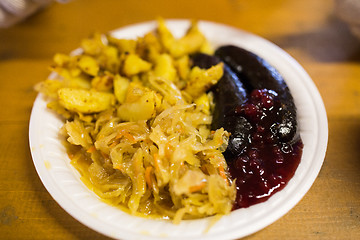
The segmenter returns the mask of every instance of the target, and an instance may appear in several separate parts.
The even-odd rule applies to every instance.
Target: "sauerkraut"
[[[56,54],[51,69],[57,73],[57,79],[48,79],[38,84],[35,88],[49,99],[48,107],[64,118],[65,122],[60,132],[72,165],[81,173],[81,180],[103,200],[124,210],[133,215],[154,218],[170,219],[177,223],[183,219],[193,219],[217,215],[224,215],[231,211],[236,195],[235,183],[229,178],[228,167],[222,152],[226,150],[229,133],[221,129],[210,131],[212,105],[212,95],[206,91],[222,77],[223,67],[221,63],[209,69],[192,68],[190,54],[198,52],[212,53],[210,45],[199,29],[196,22],[192,23],[184,36],[178,39],[174,38],[163,20],[159,18],[157,29],[136,39],[117,39],[109,35],[95,34],[81,42],[81,53],[75,55]]]

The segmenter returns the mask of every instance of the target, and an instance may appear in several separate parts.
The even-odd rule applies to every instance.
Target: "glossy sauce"
[[[250,145],[238,156],[228,160],[229,169],[232,179],[236,179],[237,195],[233,209],[244,208],[262,202],[266,200],[275,193],[284,188],[289,181],[293,176],[300,162],[302,154],[303,144],[299,136],[296,141],[289,143],[280,142],[272,127],[279,123],[280,120],[278,116],[281,109],[280,101],[277,100],[277,93],[270,90],[263,89],[259,90],[254,90],[246,103],[236,109],[234,115],[243,116],[249,120],[252,126],[252,133],[250,139]]]

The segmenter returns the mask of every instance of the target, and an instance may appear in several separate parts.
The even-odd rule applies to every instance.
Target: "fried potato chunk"
[[[158,19],[158,33],[160,37],[160,40],[164,47],[174,58],[178,58],[183,56],[187,54],[191,54],[201,50],[202,49],[207,49],[208,44],[205,37],[199,30],[196,22],[193,22],[191,26],[185,35],[179,39],[175,39],[171,32],[166,26],[164,19]]]
[[[130,80],[126,78],[119,75],[116,75],[114,79],[114,93],[116,98],[119,102],[120,103],[124,103],[126,95],[130,82]]]
[[[133,75],[139,74],[139,73],[148,71],[151,69],[152,65],[152,64],[140,58],[138,55],[134,54],[128,54],[125,59],[124,61],[123,70],[124,74],[129,77]]]
[[[223,63],[220,63],[208,69],[202,69],[198,67],[193,67],[191,70],[190,74],[185,91],[194,98],[196,98],[209,89],[209,88],[217,83],[223,75]]]
[[[127,89],[126,98],[124,103],[118,107],[118,111],[117,114],[120,119],[124,121],[132,121],[147,120],[153,117],[156,113],[156,108],[161,105],[161,99],[158,94],[153,91],[135,83],[130,83]]]
[[[166,54],[161,54],[156,60],[154,71],[155,76],[160,77],[162,77],[172,82],[175,81],[175,80],[177,76],[177,72],[174,66],[173,61],[173,60],[170,55]]]
[[[92,76],[96,76],[98,73],[100,68],[96,60],[90,56],[84,55],[80,57],[78,64],[79,68],[85,72],[86,73]]]
[[[60,88],[58,92],[59,103],[65,108],[69,110],[86,114],[100,112],[110,108],[114,103],[114,95],[110,93],[93,91],[89,90],[82,89],[66,88]]]

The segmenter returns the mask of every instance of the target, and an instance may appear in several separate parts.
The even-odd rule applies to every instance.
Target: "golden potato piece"
[[[198,107],[200,108],[202,112],[208,115],[210,114],[210,101],[208,95],[205,93],[204,93],[194,101],[197,106]]]
[[[104,36],[100,33],[94,33],[92,37],[91,38],[83,39],[81,42],[81,47],[84,51],[84,53],[90,55],[94,56],[100,54],[103,49],[103,48],[105,45],[102,40],[102,36]]]
[[[164,48],[169,51],[176,42],[176,40],[170,31],[167,27],[165,22],[164,19],[160,18],[158,20],[158,26],[157,31],[159,35],[160,41]]]
[[[223,63],[220,63],[208,69],[202,69],[196,66],[197,67],[192,68],[189,77],[185,90],[188,94],[194,98],[195,98],[199,97],[202,93],[206,92],[210,87],[214,85],[219,81],[223,74]]]
[[[137,101],[141,96],[145,94],[145,92],[150,91],[150,89],[145,88],[141,83],[136,80],[131,80],[127,89],[125,101],[127,103],[131,103]]]
[[[94,77],[91,82],[91,87],[96,90],[98,91],[102,91],[106,92],[112,90],[114,78],[114,75],[109,72],[105,71],[103,75]]]
[[[123,69],[125,75],[129,77],[133,75],[148,71],[151,69],[151,63],[148,62],[140,58],[138,55],[134,54],[129,54],[125,59]]]
[[[90,89],[91,87],[91,83],[88,76],[84,74],[80,74],[79,76],[72,77],[71,74],[67,74],[66,71],[68,70],[64,69],[63,68],[63,72],[60,75],[64,77],[64,83],[66,87],[75,88],[79,88]],[[65,77],[66,76],[68,77]]]
[[[51,109],[66,119],[69,119],[74,117],[74,113],[69,111],[62,106],[58,101],[52,101],[47,104],[47,106],[50,110]]]
[[[127,88],[125,99],[124,103],[118,108],[118,113],[117,113],[121,120],[126,121],[130,121],[147,120],[154,116],[161,107],[161,96],[154,91],[141,85],[140,83],[130,82]],[[125,79],[121,80],[122,81],[127,81]]]
[[[107,38],[110,44],[116,46],[120,53],[128,52],[129,53],[135,53],[137,43],[136,40],[130,39],[119,39],[114,37],[110,35],[107,35]]]
[[[119,71],[120,63],[121,65],[120,60],[118,56],[119,54],[119,52],[117,48],[112,46],[105,46],[100,54],[97,59],[100,66],[105,69],[113,73],[115,73]]]
[[[48,79],[35,85],[35,90],[42,93],[47,96],[53,98],[57,98],[57,90],[63,87],[63,82],[51,79]]]
[[[158,21],[158,31],[160,38],[160,40],[163,46],[174,58],[178,58],[183,56],[189,54],[199,51],[202,47],[206,40],[203,34],[199,30],[196,22],[193,22],[190,28],[187,33],[183,37],[179,39],[175,39],[171,32],[167,27],[164,20],[160,18]]]
[[[92,57],[86,55],[82,55],[79,60],[78,64],[79,68],[85,72],[86,73],[92,76],[96,76],[98,73],[100,68],[96,60]]]
[[[173,60],[170,55],[166,54],[162,54],[157,57],[154,69],[154,73],[156,75],[154,76],[161,77],[172,82],[176,80],[177,76],[177,72],[174,66],[173,61]]]
[[[124,121],[132,121],[147,120],[154,116],[156,113],[155,109],[157,100],[155,92],[151,91],[147,92],[145,92],[137,101],[123,104],[118,108],[118,112],[117,114],[120,119]]]
[[[130,82],[130,80],[126,78],[119,75],[116,75],[114,79],[114,92],[115,96],[119,103],[124,103],[125,99],[128,89]]]
[[[155,62],[156,58],[160,55],[162,51],[162,47],[156,35],[152,32],[148,32],[144,37],[138,38],[136,52],[139,56],[151,62]]]
[[[190,72],[190,60],[188,55],[186,55],[176,60],[175,65],[177,69],[179,76],[182,79],[187,79],[188,76]]]
[[[205,42],[205,38],[198,28],[196,22],[194,22],[189,30],[186,35],[179,39],[178,40],[170,49],[170,54],[176,58],[179,57],[199,51]]]
[[[140,58],[138,55],[134,54],[128,54],[124,61],[123,70],[124,74],[129,77],[130,76],[138,74],[142,72],[145,72],[150,70],[152,66],[152,64]]]
[[[204,53],[209,55],[213,55],[214,53],[214,49],[210,42],[206,39],[205,39],[204,43],[202,45],[199,50],[199,52]]]
[[[93,91],[81,89],[67,88],[60,88],[58,92],[59,103],[65,108],[72,111],[83,113],[94,113],[103,111],[111,107],[114,103],[114,95],[110,93]]]
[[[70,62],[71,58],[67,55],[60,53],[58,53],[54,55],[53,60],[56,65],[59,66],[63,67],[64,66]]]

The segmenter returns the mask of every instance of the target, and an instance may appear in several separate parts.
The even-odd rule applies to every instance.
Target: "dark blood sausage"
[[[281,142],[292,142],[298,139],[297,128],[296,109],[293,98],[288,87],[279,72],[266,61],[257,55],[239,47],[229,45],[220,47],[216,50],[215,55],[228,65],[231,69],[238,77],[244,85],[244,87],[249,93],[256,89],[264,89],[273,90],[276,95],[275,97],[281,105],[280,110],[278,113],[278,123],[271,126],[271,131],[278,137]]]
[[[301,159],[303,146],[300,136],[296,135],[296,110],[293,99],[287,86],[278,72],[263,59],[243,49],[232,46],[225,46],[218,49],[215,57],[202,54],[193,55],[193,65],[202,68],[208,68],[220,62],[224,62],[224,74],[217,84],[209,90],[213,92],[215,105],[213,115],[212,129],[223,128],[231,133],[227,150],[224,155],[229,167],[230,176],[236,183],[237,191],[233,209],[244,208],[267,200],[270,196],[284,188],[295,172]]]
[[[215,105],[213,115],[213,119],[211,127],[214,130],[222,127],[226,130],[231,133],[228,146],[226,151],[224,154],[228,162],[231,161],[236,157],[241,154],[248,144],[249,144],[251,131],[252,126],[245,117],[236,115],[236,108],[246,102],[247,98],[247,94],[241,82],[233,71],[225,64],[223,77],[219,81],[214,87],[209,90],[213,92]],[[221,60],[217,57],[199,53],[199,54],[192,56],[193,66],[196,66],[207,69],[214,65],[218,64]]]

